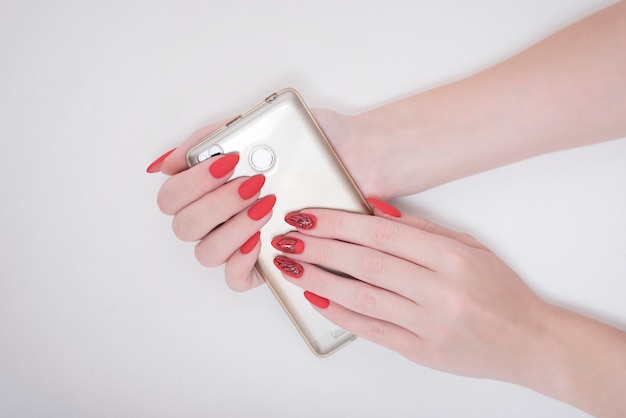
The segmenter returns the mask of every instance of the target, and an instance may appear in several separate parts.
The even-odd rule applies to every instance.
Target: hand
[[[306,296],[332,322],[364,338],[389,348],[422,365],[456,374],[520,382],[520,377],[534,360],[532,347],[542,326],[542,316],[549,307],[525,285],[520,278],[493,253],[473,238],[418,218],[403,215],[399,218],[362,215],[330,210],[312,209],[304,211],[316,220],[314,228],[286,234],[299,241],[298,251],[279,258],[276,266],[281,266],[286,279],[307,291]],[[337,276],[318,266],[344,273],[360,280]],[[274,239],[275,248],[281,249],[281,238]],[[391,213],[388,207],[376,201],[371,201]]]
[[[253,268],[260,249],[257,232],[269,219],[271,199],[259,200],[257,209],[261,210],[259,219],[250,219],[249,212],[259,196],[264,178],[261,174],[252,178],[240,178],[228,181],[237,162],[236,155],[213,157],[187,170],[185,158],[187,150],[228,121],[224,120],[198,130],[177,148],[165,154],[149,166],[148,172],[162,172],[171,176],[163,185],[157,197],[158,206],[163,213],[174,216],[172,225],[175,235],[183,241],[198,241],[195,252],[196,257],[203,266],[212,267],[225,263],[226,282],[233,290],[244,291],[262,284],[263,280]],[[374,147],[369,147],[367,154],[351,152],[358,148],[355,143],[359,138],[356,119],[328,110],[313,110],[318,122],[339,153],[363,191],[385,190],[385,184],[377,182],[371,167],[376,156]]]
[[[176,236],[183,241],[198,241],[195,250],[195,256],[202,265],[212,267],[226,263],[226,282],[233,290],[247,290],[263,283],[262,279],[253,268],[260,248],[258,230],[270,219],[275,197],[267,196],[260,199],[260,190],[264,182],[264,176],[244,177],[228,181],[239,159],[237,153],[213,157],[188,169],[185,159],[187,151],[194,145],[227,121],[222,121],[203,128],[189,137],[180,147],[165,154],[148,167],[148,172],[162,172],[171,175],[162,186],[157,197],[157,203],[162,212],[173,217],[172,227]]]

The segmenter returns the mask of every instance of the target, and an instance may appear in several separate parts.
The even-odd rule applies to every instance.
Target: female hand
[[[224,124],[227,121],[221,121],[196,131],[179,147],[165,154],[149,166],[147,171],[153,173],[160,171],[171,176],[165,182],[157,195],[157,203],[161,211],[165,214],[173,216],[172,227],[175,234],[179,239],[189,242],[196,241],[195,256],[202,265],[212,267],[226,263],[226,282],[233,290],[244,290],[261,285],[263,281],[253,268],[259,251],[259,230],[270,218],[275,196],[260,197],[260,192],[265,180],[262,175],[239,178],[229,181],[235,167],[239,160],[239,154],[231,154],[215,156],[188,169],[186,161],[186,153],[198,142]]]
[[[173,217],[172,227],[176,236],[183,241],[198,241],[194,255],[203,266],[212,267],[226,263],[225,270],[226,282],[233,290],[244,291],[262,284],[263,280],[253,268],[260,249],[258,230],[269,220],[275,197],[267,196],[259,199],[265,176],[260,175],[249,178],[239,178],[229,181],[238,159],[236,154],[213,157],[187,170],[186,154],[195,144],[228,121],[224,120],[197,130],[180,146],[160,157],[147,168],[150,173],[161,172],[171,176],[160,189],[157,199],[158,205],[162,212]],[[358,155],[353,155],[348,151],[355,138],[356,119],[327,110],[314,110],[315,117],[331,142],[344,152],[345,162],[356,180],[365,191],[375,190],[379,187],[370,176],[372,170],[366,170],[368,162]]]
[[[626,406],[623,390],[626,385],[626,332],[578,314],[544,302],[508,267],[492,252],[469,235],[450,230],[422,219],[405,215],[381,201],[368,199],[377,209],[377,217],[324,209],[310,209],[286,216],[286,221],[298,230],[273,240],[272,246],[286,254],[276,258],[275,263],[286,279],[305,290],[305,297],[330,321],[364,338],[389,348],[424,366],[466,376],[497,379],[522,385],[585,410],[597,416],[625,416]],[[353,278],[334,274],[329,271],[340,272]]]
[[[364,338],[389,348],[422,365],[462,375],[519,381],[519,373],[527,370],[536,335],[542,328],[542,317],[549,307],[525,285],[520,278],[493,253],[473,238],[415,217],[371,216],[321,209],[310,209],[303,213],[316,221],[312,229],[298,229],[299,213],[286,219],[299,230],[286,236],[298,240],[299,244],[289,246],[300,250],[277,259],[276,264],[283,272],[286,279],[306,290],[305,296],[332,322]],[[401,215],[396,210],[376,200],[369,202],[393,215]],[[341,272],[359,280],[333,275],[327,269]],[[273,243],[281,251],[281,237],[277,237]]]

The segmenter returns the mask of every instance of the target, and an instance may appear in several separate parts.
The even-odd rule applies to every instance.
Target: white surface
[[[145,174],[146,165],[202,125],[241,112],[278,88],[297,87],[310,105],[355,113],[471,73],[507,57],[557,29],[613,2],[596,0],[520,1],[323,1],[309,2],[267,1],[4,1],[0,6],[0,94],[2,230],[0,268],[0,417],[204,416],[227,417],[451,417],[584,417],[584,413],[522,388],[498,382],[462,378],[422,368],[365,341],[358,341],[327,360],[316,359],[308,350],[266,288],[238,295],[226,289],[221,269],[205,270],[194,261],[191,245],[177,242],[154,201],[163,176]],[[620,326],[626,323],[623,298],[626,293],[626,140],[546,156],[452,183],[400,202],[401,206],[472,233],[491,246],[544,297]]]

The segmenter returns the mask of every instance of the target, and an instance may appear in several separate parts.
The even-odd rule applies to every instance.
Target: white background
[[[359,340],[328,359],[318,359],[310,353],[266,288],[236,295],[224,285],[222,269],[204,269],[193,260],[193,245],[178,242],[170,231],[170,219],[158,212],[154,198],[165,176],[145,174],[146,165],[204,124],[242,112],[275,90],[288,86],[298,88],[311,107],[327,107],[354,114],[459,78],[496,63],[558,29],[613,2],[607,0],[339,1],[85,1],[3,0],[0,9],[1,254],[0,261],[0,417],[208,416],[230,417],[582,417],[586,414],[523,388],[503,383],[458,377],[420,367],[387,350]],[[591,147],[545,156],[448,184],[397,203],[400,207],[474,234],[500,254],[538,293],[552,301],[624,328],[626,283],[626,140],[619,140]]]

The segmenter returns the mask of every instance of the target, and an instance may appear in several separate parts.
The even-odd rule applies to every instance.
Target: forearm
[[[411,194],[452,180],[541,154],[626,136],[626,2],[620,2],[561,31],[498,65],[463,80],[431,90],[379,108],[356,117],[367,132],[389,145],[382,156],[397,172],[396,187],[390,195]]]
[[[516,382],[546,395],[577,407],[599,417],[626,417],[626,332],[617,329],[572,312],[556,307],[551,307],[545,312],[544,321],[540,334],[535,336],[532,350],[528,355],[528,362]]]

